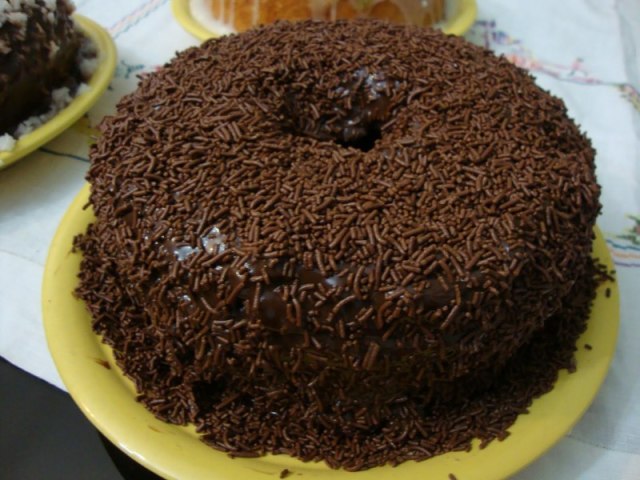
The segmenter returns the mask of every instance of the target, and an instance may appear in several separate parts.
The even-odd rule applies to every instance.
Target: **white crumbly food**
[[[82,42],[79,52],[79,56],[80,60],[79,67],[83,79],[88,80],[95,72],[99,66],[98,53],[96,46],[93,42],[89,41]]]
[[[12,150],[15,145],[16,141],[15,138],[8,134],[3,134],[5,135],[0,136],[0,151],[8,151]]]
[[[78,96],[79,96],[87,92],[91,89],[89,85],[85,83],[81,83],[78,87],[75,95]]]
[[[92,58],[83,58],[80,62],[79,67],[82,77],[86,79],[90,78],[97,69],[99,62],[97,56]]]

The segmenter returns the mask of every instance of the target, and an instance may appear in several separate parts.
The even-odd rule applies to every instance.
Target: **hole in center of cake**
[[[284,103],[284,117],[290,119],[287,127],[294,135],[313,138],[317,140],[334,142],[337,146],[353,148],[366,153],[374,149],[377,141],[383,138],[383,125],[391,118],[393,92],[398,86],[398,82],[389,79],[381,72],[372,72],[366,68],[361,68],[342,78],[337,85],[316,87],[312,85],[299,86],[305,82],[299,81],[293,82],[291,88],[283,95]]]

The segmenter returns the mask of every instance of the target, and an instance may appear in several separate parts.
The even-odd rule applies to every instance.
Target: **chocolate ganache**
[[[91,202],[97,218],[77,243],[84,255],[78,292],[93,316],[94,327],[110,343],[123,370],[135,380],[142,401],[156,414],[173,422],[195,422],[213,446],[241,455],[283,451],[306,459],[316,458],[354,469],[468,447],[470,438],[457,436],[451,409],[496,388],[513,361],[560,318],[573,323],[563,331],[574,333],[583,327],[593,293],[592,230],[600,207],[591,144],[568,117],[563,103],[535,85],[528,74],[484,49],[431,30],[360,19],[356,21],[280,23],[212,41],[183,52],[157,72],[143,77],[139,89],[119,102],[117,113],[101,124],[103,135],[91,151]],[[573,349],[569,339],[561,350],[564,356],[548,369],[554,375]],[[519,413],[540,389],[530,389],[513,411]],[[435,414],[452,422],[444,429],[424,420]],[[499,436],[514,418],[510,416],[488,436]],[[492,428],[469,428],[470,435],[482,435]]]

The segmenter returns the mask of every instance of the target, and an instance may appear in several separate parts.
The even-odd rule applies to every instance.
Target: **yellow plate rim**
[[[202,41],[224,35],[223,33],[210,30],[200,22],[192,15],[189,0],[171,0],[171,10],[178,23],[188,32],[197,38]],[[460,36],[464,35],[472,26],[477,16],[477,5],[476,0],[458,0],[457,12],[454,16],[442,24],[441,28],[444,33]]]
[[[0,152],[0,170],[9,166],[59,135],[89,110],[99,99],[108,86],[115,72],[117,54],[115,46],[111,37],[105,29],[91,20],[76,13],[73,18],[85,34],[94,42],[98,51],[99,65],[89,81],[89,90],[75,97],[63,110],[39,127],[19,139],[12,150]]]
[[[72,252],[71,247],[74,236],[83,232],[93,219],[91,210],[82,208],[88,201],[90,188],[87,183],[75,198],[62,219],[51,245],[45,268],[42,293],[43,319],[49,349],[62,379],[74,401],[93,424],[112,442],[134,459],[156,473],[170,479],[207,478],[216,480],[243,480],[247,478],[272,478],[286,468],[307,478],[339,480],[343,478],[378,479],[447,478],[449,473],[468,480],[475,478],[504,478],[517,472],[541,455],[565,435],[582,416],[595,397],[605,377],[614,353],[618,334],[619,314],[619,295],[617,282],[607,282],[599,287],[587,330],[578,340],[576,356],[578,371],[572,375],[563,370],[553,390],[534,401],[529,414],[520,416],[510,429],[511,435],[503,442],[493,442],[481,451],[475,442],[472,452],[453,452],[421,462],[406,462],[395,468],[386,466],[355,473],[331,470],[322,463],[304,463],[284,455],[271,456],[255,459],[238,458],[233,459],[208,447],[198,440],[192,427],[178,427],[158,420],[136,401],[132,383],[124,377],[114,362],[112,353],[91,330],[89,318],[83,303],[72,296],[71,292],[77,282],[80,254]],[[602,233],[595,227],[594,255],[610,270],[614,268]],[[593,346],[592,350],[584,349],[586,342]],[[109,369],[100,364],[107,361]]]

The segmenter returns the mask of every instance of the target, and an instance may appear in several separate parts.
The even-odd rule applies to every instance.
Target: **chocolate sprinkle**
[[[283,469],[280,473],[279,477],[280,479],[284,479],[290,476],[292,473],[291,471],[287,469]]]
[[[528,74],[486,50],[435,31],[361,19],[357,21],[280,23],[204,43],[181,53],[159,71],[142,78],[139,89],[119,102],[117,113],[101,124],[102,136],[91,152],[91,204],[98,219],[76,243],[84,255],[77,294],[87,303],[95,329],[113,349],[119,366],[135,382],[140,401],[159,417],[174,424],[194,423],[207,443],[236,457],[278,452],[351,470],[424,459],[449,451],[470,450],[472,439],[506,439],[508,428],[536,397],[552,389],[560,368],[572,369],[576,340],[583,331],[600,274],[590,257],[595,220],[600,208],[591,144],[567,115],[563,102],[537,87]]]

